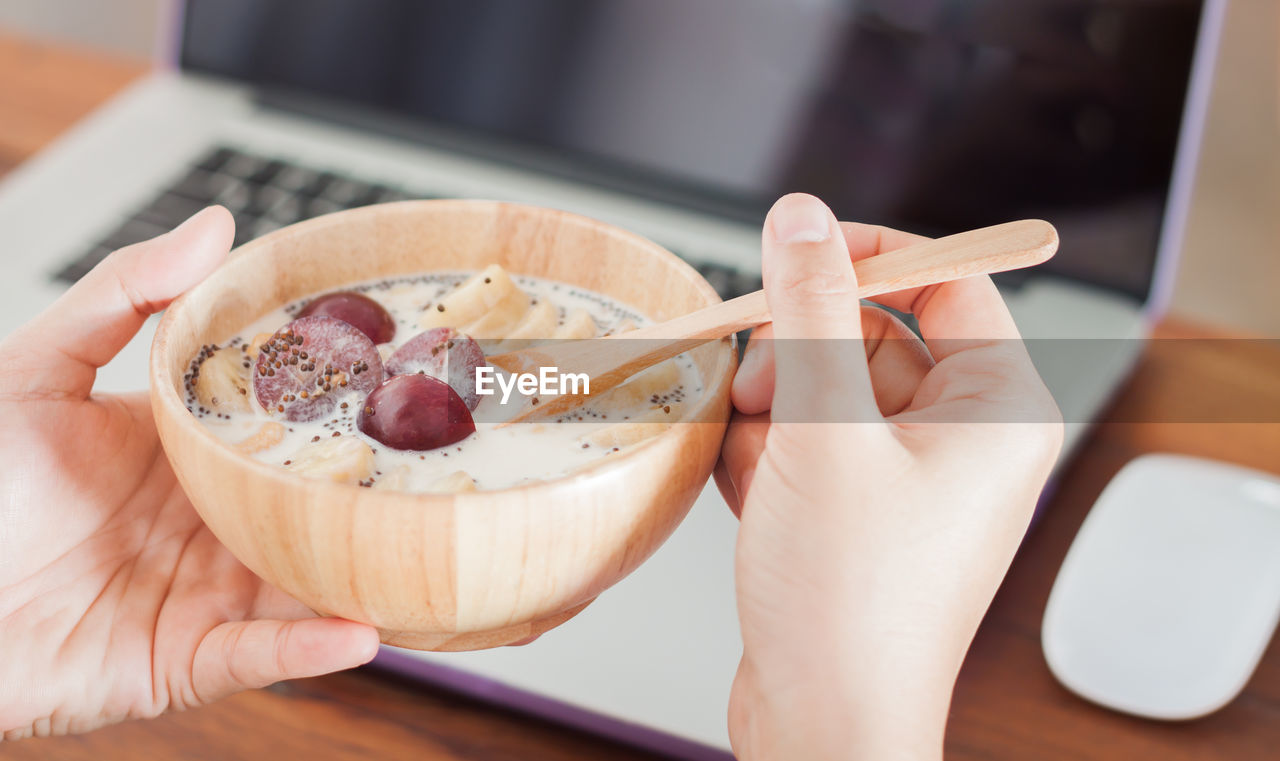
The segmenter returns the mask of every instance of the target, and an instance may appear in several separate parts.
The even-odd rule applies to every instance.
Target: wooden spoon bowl
[[[188,497],[217,538],[253,572],[319,613],[373,624],[387,644],[430,650],[484,649],[519,641],[561,624],[652,555],[684,517],[713,470],[725,428],[737,352],[728,338],[691,351],[706,390],[682,422],[652,440],[565,477],[500,490],[451,495],[397,493],[312,480],[254,460],[218,440],[187,409],[182,400],[184,372],[201,346],[226,339],[269,311],[300,298],[357,281],[434,270],[475,270],[496,262],[513,272],[552,279],[603,293],[662,321],[719,301],[715,291],[689,266],[653,242],[596,221],[550,209],[482,201],[414,201],[360,208],[298,223],[241,246],[224,266],[168,308],[155,336],[150,361],[152,405],[163,446]]]

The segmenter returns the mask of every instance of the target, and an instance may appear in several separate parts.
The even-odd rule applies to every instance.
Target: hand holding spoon
[[[705,343],[772,321],[764,291],[758,291],[666,321],[612,337],[585,339],[531,347],[487,357],[489,363],[513,373],[535,373],[542,367],[556,367],[560,373],[587,373],[592,396],[607,391],[642,370]],[[1058,236],[1052,225],[1040,220],[1021,220],[952,235],[908,246],[853,263],[860,299],[979,275],[1030,267],[1048,260],[1057,250]],[[512,423],[554,416],[585,402],[586,395],[563,395],[528,405],[506,422]]]

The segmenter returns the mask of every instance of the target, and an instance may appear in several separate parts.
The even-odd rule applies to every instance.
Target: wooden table
[[[1139,423],[1102,422],[1061,477],[1059,489],[1024,546],[975,641],[957,687],[947,741],[948,759],[1070,760],[1103,759],[1178,761],[1185,759],[1259,760],[1280,758],[1280,638],[1273,642],[1243,695],[1219,713],[1194,723],[1163,724],[1125,717],[1090,705],[1062,689],[1049,674],[1040,651],[1039,628],[1049,587],[1080,522],[1106,482],[1129,460],[1147,451],[1179,452],[1216,458],[1271,471],[1280,470],[1280,423]],[[111,727],[85,736],[0,745],[0,759],[64,760],[321,758],[326,759],[413,759],[417,761],[596,759],[638,760],[658,757],[370,671],[356,671],[245,693],[200,710]],[[1158,331],[1161,338],[1223,338],[1218,341],[1154,341],[1108,415],[1108,421],[1191,419],[1209,403],[1227,419],[1248,420],[1252,411],[1280,406],[1280,351],[1192,325],[1167,322]],[[142,64],[0,36],[0,167],[16,164],[145,69]]]

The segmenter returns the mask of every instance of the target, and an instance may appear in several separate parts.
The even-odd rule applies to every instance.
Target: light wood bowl
[[[435,270],[474,270],[496,262],[514,272],[558,280],[607,294],[661,321],[718,301],[715,291],[689,266],[655,243],[600,222],[555,210],[483,201],[412,201],[360,208],[305,221],[245,244],[220,269],[169,307],[158,329],[150,358],[152,406],[164,448],[187,495],[219,540],[253,572],[318,612],[375,625],[385,643],[414,649],[459,650],[491,648],[538,635],[567,620],[650,556],[681,522],[713,470],[724,431],[737,355],[729,339],[705,345],[692,353],[707,392],[686,419],[654,439],[563,478],[500,490],[451,495],[395,493],[308,479],[242,455],[216,438],[186,409],[181,396],[185,368],[202,345],[226,340],[263,314],[307,295],[378,277]]]

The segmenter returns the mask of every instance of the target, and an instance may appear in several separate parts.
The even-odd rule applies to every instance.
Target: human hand
[[[234,226],[225,209],[204,210],[170,234],[114,252],[43,313],[0,342],[5,363],[0,382],[0,584],[0,729],[4,739],[85,731],[118,721],[201,705],[236,691],[355,666],[372,659],[379,640],[372,626],[320,617],[256,577],[229,554],[201,522],[176,480],[158,440],[146,393],[122,396],[91,395],[96,369],[109,361],[141,327],[145,319],[214,270],[229,250]]]
[[[884,228],[838,222],[819,200],[798,194],[781,198],[766,220],[763,238],[764,285],[774,322],[754,334],[732,389],[735,411],[715,474],[722,493],[741,519],[736,555],[737,599],[745,651],[731,692],[730,735],[741,759],[805,758],[940,759],[951,690],[967,648],[1019,544],[1062,442],[1058,409],[1033,367],[1005,305],[989,278],[979,277],[877,297],[879,303],[917,316],[924,344],[886,311],[859,305],[852,262],[912,243],[917,237]]]

